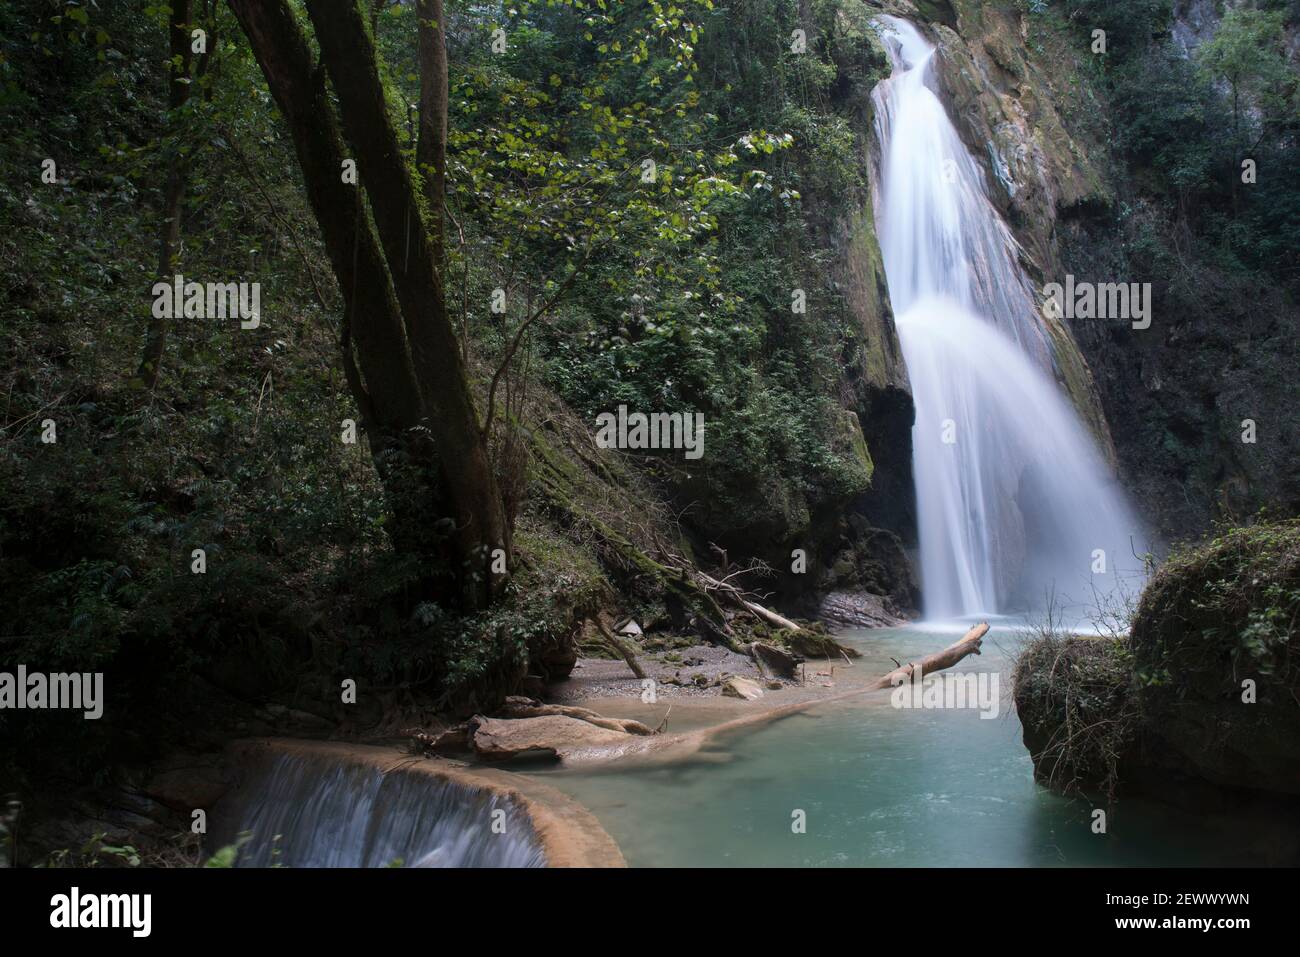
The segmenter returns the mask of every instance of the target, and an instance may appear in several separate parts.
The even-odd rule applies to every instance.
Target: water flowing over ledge
[[[238,866],[343,867],[384,867],[398,860],[408,867],[509,867],[624,866],[622,854],[594,817],[575,801],[547,785],[499,770],[468,767],[452,761],[410,757],[391,748],[346,743],[284,739],[258,739],[233,743],[227,753],[239,782],[214,810],[210,850],[234,843],[242,831],[254,835],[240,850]]]

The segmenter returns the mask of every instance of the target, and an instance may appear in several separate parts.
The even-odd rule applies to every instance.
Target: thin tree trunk
[[[344,163],[349,159],[331,106],[323,74],[317,71],[305,36],[285,0],[230,0],[230,5],[250,43],[293,139],[308,197],[321,231],[344,301],[343,341],[346,361],[358,361],[363,384],[353,390],[370,428],[396,433],[419,424],[424,414],[400,314],[378,243],[359,195],[360,187],[344,181]]]
[[[185,105],[190,93],[191,42],[189,33],[191,18],[191,0],[172,0],[169,26],[168,95],[168,119],[169,133],[177,150],[170,162],[166,173],[160,223],[157,274],[159,279],[166,280],[172,276],[181,233],[181,222],[188,170],[186,159],[175,140],[179,134],[175,128],[176,112]],[[153,389],[157,383],[168,334],[168,320],[151,315],[141,363],[137,374],[146,389]]]
[[[592,619],[608,645],[623,658],[629,668],[638,679],[645,679],[647,675],[637,660],[635,651],[631,643],[624,640],[607,627],[598,619]]]
[[[441,268],[445,251],[446,151],[448,95],[448,67],[445,41],[444,0],[419,0],[417,13],[420,89],[419,113],[420,127],[416,156],[431,219],[429,226],[437,264]]]
[[[433,557],[449,574],[455,603],[470,609],[486,604],[506,578],[491,573],[492,548],[510,549],[510,531],[478,421],[459,342],[448,315],[433,246],[385,103],[374,46],[363,15],[355,2],[307,3],[320,46],[323,69],[317,67],[305,36],[286,0],[229,0],[292,134],[308,193],[346,303],[342,348],[345,372],[363,415],[380,436],[371,439],[380,473],[394,502],[395,545]],[[393,467],[381,453],[384,442],[393,443],[415,461],[416,468]],[[326,72],[333,81],[348,145],[344,144],[325,82]],[[343,165],[354,160],[361,185],[343,182]],[[374,222],[365,213],[359,187],[364,185]],[[442,168],[444,155],[435,155],[435,168]]]

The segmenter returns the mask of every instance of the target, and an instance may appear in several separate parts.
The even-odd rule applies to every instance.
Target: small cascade
[[[252,835],[238,852],[237,867],[385,867],[399,862],[406,867],[544,867],[547,862],[528,819],[513,803],[488,791],[427,775],[391,770],[309,754],[281,753],[266,756],[251,772],[242,787],[220,809],[209,843],[210,850],[235,843],[242,833]]]

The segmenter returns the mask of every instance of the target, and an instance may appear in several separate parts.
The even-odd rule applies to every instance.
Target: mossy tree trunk
[[[310,203],[320,226],[346,304],[341,346],[345,373],[371,437],[372,450],[390,498],[396,547],[429,558],[434,597],[467,611],[486,606],[504,583],[505,575],[491,573],[494,550],[510,555],[510,527],[470,389],[460,345],[449,318],[437,263],[441,260],[441,235],[430,230],[386,107],[374,42],[367,20],[354,0],[306,3],[321,51],[321,68],[315,66],[307,39],[286,0],[230,0],[294,140]],[[445,139],[433,145],[431,166],[444,168]],[[361,179],[355,186],[344,174],[352,159]],[[338,120],[325,83],[328,75],[338,99]],[[445,130],[445,75],[441,106]]]

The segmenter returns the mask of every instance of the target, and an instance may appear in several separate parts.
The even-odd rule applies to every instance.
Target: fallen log
[[[634,738],[631,746],[614,749],[591,749],[581,756],[582,760],[595,762],[640,754],[646,756],[653,754],[663,759],[675,759],[698,753],[710,738],[743,728],[766,723],[825,704],[879,691],[892,687],[896,680],[910,680],[918,668],[926,675],[952,667],[970,655],[980,653],[982,640],[989,629],[988,623],[980,623],[969,629],[959,641],[938,652],[926,656],[917,663],[909,663],[891,671],[865,686],[821,697],[796,702],[746,715],[715,725],[676,735],[659,734]]]
[[[575,706],[540,702],[523,696],[508,696],[504,705],[490,717],[502,719],[522,719],[557,715],[579,719],[605,729],[640,735],[650,735],[655,733],[653,729],[634,719],[606,717],[592,710]]]
[[[828,636],[811,630],[786,617],[751,600],[738,588],[725,581],[719,580],[702,572],[695,572],[706,589],[711,589],[723,592],[736,604],[744,610],[781,630],[790,632],[786,639],[795,653],[804,656],[843,657],[851,664],[851,659],[861,656],[855,649],[841,644]],[[752,647],[732,648],[752,656]]]
[[[910,663],[901,666],[877,679],[868,690],[879,690],[912,681],[914,674],[918,668],[923,675],[950,668],[968,656],[981,654],[981,641],[989,629],[988,623],[981,623],[974,626],[957,642],[938,652],[930,654],[917,663]]]

